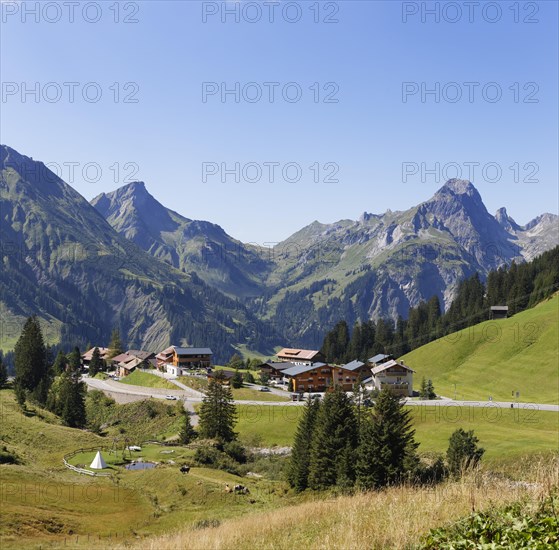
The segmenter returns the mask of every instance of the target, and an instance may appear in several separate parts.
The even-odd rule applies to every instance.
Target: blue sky
[[[558,212],[557,2],[516,2],[499,2],[500,12],[480,0],[470,16],[464,3],[439,2],[439,22],[424,11],[436,9],[436,3],[391,1],[291,2],[285,17],[301,19],[291,24],[283,18],[286,1],[275,7],[275,21],[270,23],[263,3],[261,20],[250,24],[246,19],[258,17],[255,2],[120,2],[118,24],[113,2],[96,2],[84,16],[82,2],[71,21],[64,5],[44,13],[22,15],[36,3],[2,1],[1,54],[1,141],[28,155],[60,167],[60,174],[88,199],[125,184],[129,178],[143,180],[158,201],[188,217],[216,222],[237,239],[261,244],[279,241],[312,221],[331,222],[369,212],[404,209],[430,197],[459,168],[466,179],[471,163],[476,163],[473,181],[491,212],[504,205],[519,223],[525,223],[542,212]],[[204,98],[201,91],[235,87],[236,81],[246,93],[237,104],[232,93],[222,102],[219,93]],[[421,100],[421,89],[434,89],[437,82],[441,91],[438,103],[431,94]],[[82,96],[84,90],[91,94],[101,89],[101,100],[87,103]],[[22,88],[32,89],[39,83],[38,103],[30,93],[22,101]],[[222,174],[222,162],[230,170],[240,163],[240,182],[231,173]],[[67,82],[77,82],[74,102],[69,102]],[[269,82],[277,82],[275,102],[268,101]],[[283,100],[282,91],[292,98],[298,90],[303,94],[297,103]],[[240,21],[230,14],[222,23],[223,9],[238,10]],[[276,163],[274,182],[268,181],[269,163]],[[410,90],[405,103],[401,97],[404,81]],[[261,101],[248,102],[258,91],[263,93]],[[336,103],[323,102],[329,92]],[[124,16],[139,22],[124,24]],[[463,99],[452,102],[458,90]],[[403,162],[410,176],[402,176]],[[503,97],[492,101],[499,89]]]

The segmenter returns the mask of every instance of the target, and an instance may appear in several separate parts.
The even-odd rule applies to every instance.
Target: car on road
[[[264,392],[269,392],[271,391],[270,388],[266,387],[267,386],[263,386],[261,387],[260,387],[259,391]]]
[[[171,395],[167,395],[166,394],[165,399],[170,400],[176,400],[179,399],[175,396]]]

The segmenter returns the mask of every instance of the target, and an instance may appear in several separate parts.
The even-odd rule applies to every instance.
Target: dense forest
[[[443,313],[437,296],[410,309],[406,320],[401,317],[395,322],[384,319],[355,323],[351,331],[345,320],[339,321],[325,337],[321,350],[328,362],[342,364],[358,358],[361,362],[378,353],[390,353],[397,357],[438,338],[488,319],[490,305],[507,305],[511,315],[532,307],[559,289],[559,246],[526,263],[509,265],[490,272],[484,285],[477,273],[459,284],[456,296],[448,310]]]

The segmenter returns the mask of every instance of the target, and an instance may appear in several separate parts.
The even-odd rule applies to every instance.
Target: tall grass
[[[217,527],[190,529],[171,535],[144,540],[133,546],[142,550],[275,549],[309,548],[334,549],[361,549],[412,548],[429,529],[457,519],[474,511],[481,511],[524,499],[535,501],[548,495],[553,487],[557,486],[559,475],[559,458],[555,456],[522,466],[530,482],[516,481],[479,469],[458,481],[449,481],[436,487],[418,487],[402,486],[389,488],[383,491],[331,498],[315,494],[315,500],[269,512],[248,515],[241,518],[224,521]]]

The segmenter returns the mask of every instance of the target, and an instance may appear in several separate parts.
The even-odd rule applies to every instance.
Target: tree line
[[[363,409],[337,386],[333,391],[326,393],[323,402],[309,397],[296,432],[287,474],[288,483],[297,491],[312,490],[324,490],[329,488],[371,490],[402,483],[406,481],[421,483],[437,483],[449,475],[459,476],[466,469],[476,465],[484,454],[484,449],[477,446],[478,440],[472,431],[456,430],[451,437],[445,460],[440,456],[429,464],[422,462],[417,451],[419,445],[416,441],[409,410],[388,390],[381,391],[372,409]]]
[[[504,266],[490,272],[484,284],[477,273],[459,283],[455,298],[446,312],[442,312],[439,298],[435,296],[409,309],[408,318],[404,319],[400,316],[395,323],[388,319],[371,320],[355,323],[351,331],[345,320],[338,321],[332,330],[326,334],[321,349],[327,361],[338,364],[346,363],[354,359],[365,361],[370,357],[379,353],[389,353],[397,357],[438,338],[471,326],[488,319],[490,306],[507,305],[511,315],[532,307],[550,296],[559,289],[559,246],[526,263],[518,264],[514,262],[509,266]]]

